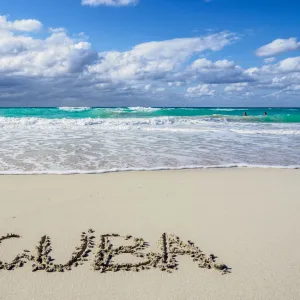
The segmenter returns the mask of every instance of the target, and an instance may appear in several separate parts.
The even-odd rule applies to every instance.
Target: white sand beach
[[[0,259],[3,267],[0,271],[0,300],[37,299],[50,300],[80,300],[145,299],[166,300],[170,299],[251,300],[300,300],[300,171],[284,169],[212,169],[201,170],[145,172],[131,172],[95,175],[43,176],[0,176],[1,195],[0,200],[0,236],[5,237],[0,244]],[[142,240],[135,241],[127,235],[142,239],[148,243],[140,253],[146,253],[143,259],[127,253],[111,259],[110,264],[144,261],[147,253],[164,254],[158,243],[164,233],[170,240],[174,234],[183,242],[192,241],[195,245],[186,243],[186,255],[178,255],[170,252],[173,247],[169,241],[169,258],[178,264],[178,271],[173,265],[169,268],[160,261],[156,267],[150,264],[145,267],[115,271],[109,267],[95,270],[95,262],[99,257],[101,242],[110,240],[114,247],[133,244]],[[71,264],[69,269],[57,267],[53,272],[48,272],[44,262],[36,262],[43,252],[37,248],[45,234],[51,238],[48,247],[44,239],[44,251],[52,247],[53,264],[65,264],[79,245],[77,266]],[[217,268],[200,267],[203,257],[209,258],[210,253],[217,257],[215,263],[210,261],[211,265],[218,263],[228,265],[230,273],[223,275]],[[86,257],[79,256],[85,237],[90,243],[90,251]],[[13,267],[10,263],[22,252],[32,259],[21,258]],[[196,247],[205,255],[197,261],[192,261],[199,253]],[[102,237],[114,233],[128,238]],[[10,232],[21,236],[5,239]],[[33,264],[42,269],[34,270]]]

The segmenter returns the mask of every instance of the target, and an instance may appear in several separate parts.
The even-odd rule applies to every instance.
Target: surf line
[[[86,262],[90,261],[92,270],[104,273],[109,272],[128,271],[139,272],[155,268],[165,272],[171,273],[179,268],[177,257],[185,255],[190,256],[199,268],[216,270],[224,274],[230,273],[230,268],[224,264],[215,262],[217,258],[214,254],[207,255],[200,250],[192,241],[183,241],[178,237],[172,234],[163,233],[157,243],[161,253],[149,252],[144,252],[150,245],[142,238],[136,238],[130,235],[122,236],[116,233],[101,235],[98,243],[95,243],[95,232],[92,228],[86,232],[82,232],[80,241],[80,245],[76,247],[69,260],[64,264],[56,264],[55,259],[51,257],[52,247],[51,238],[46,235],[42,236],[34,251],[24,250],[19,254],[10,262],[2,262],[0,259],[0,270],[12,271],[22,267],[29,262],[32,264],[32,271],[59,272],[71,271],[73,267],[78,267]],[[115,261],[116,257],[123,254],[128,254],[139,260],[138,262],[118,263]],[[4,236],[0,237],[0,245],[7,240],[12,239],[20,239],[20,235],[11,233]],[[113,246],[113,239],[124,239],[126,245]],[[90,259],[93,253],[95,259]]]

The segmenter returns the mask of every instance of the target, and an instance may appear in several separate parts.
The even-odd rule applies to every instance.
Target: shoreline
[[[116,169],[116,168],[104,170],[73,170],[59,171],[55,170],[43,171],[0,171],[0,176],[20,176],[27,175],[25,176],[36,175],[95,175],[115,173],[121,173],[144,172],[156,172],[177,171],[200,170],[233,169],[269,169],[296,170],[300,169],[300,165],[280,166],[282,165],[269,165],[235,164],[226,164],[224,165],[210,165],[194,166],[172,167],[142,168],[124,168]]]
[[[0,176],[1,193],[0,202],[0,239],[11,233],[16,235],[0,243],[0,259],[9,269],[17,254],[23,254],[24,266],[13,265],[11,270],[0,269],[0,298],[9,300],[18,299],[72,300],[87,299],[114,299],[179,300],[183,299],[242,300],[297,300],[300,290],[300,238],[299,234],[300,222],[299,216],[300,210],[300,171],[288,169],[234,169],[223,169],[141,172],[123,172],[97,175],[59,176],[48,175]],[[118,248],[123,245],[127,247],[111,251],[112,257],[105,270],[99,262],[101,251]],[[49,265],[45,254],[50,249],[54,265]],[[219,269],[223,265],[228,266],[230,273],[223,275]],[[209,261],[203,265],[202,257],[213,259],[216,255],[215,262]],[[129,248],[140,242],[138,250]],[[45,262],[39,266],[38,256]],[[70,260],[74,249],[77,254]],[[85,253],[88,244],[90,252]]]

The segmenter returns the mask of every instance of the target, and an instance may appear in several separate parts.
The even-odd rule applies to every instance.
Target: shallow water
[[[300,167],[300,109],[238,109],[230,108],[210,109],[206,108],[200,109],[174,108],[170,109],[154,108],[0,108],[0,173],[10,174],[27,173],[90,173],[121,170],[150,169],[163,169],[242,166],[279,167]],[[242,117],[244,111],[247,111],[248,117]],[[266,110],[269,116],[262,115]]]

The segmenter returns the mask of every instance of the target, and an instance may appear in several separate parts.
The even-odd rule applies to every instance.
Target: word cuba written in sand
[[[220,264],[216,263],[216,255],[206,255],[190,241],[184,242],[177,236],[164,233],[158,241],[159,253],[150,252],[146,253],[143,251],[150,245],[141,238],[135,238],[130,235],[124,236],[117,234],[109,234],[101,235],[99,243],[95,243],[95,239],[94,230],[89,229],[87,233],[83,232],[81,236],[81,244],[77,247],[69,260],[64,264],[55,264],[55,260],[51,257],[52,245],[50,237],[46,235],[41,238],[34,252],[27,250],[23,250],[23,253],[17,255],[12,262],[2,262],[0,259],[0,270],[7,270],[11,271],[22,267],[29,262],[32,264],[32,271],[60,272],[71,271],[73,267],[78,267],[86,262],[90,261],[93,270],[104,273],[108,272],[129,271],[139,272],[145,270],[156,268],[170,273],[175,270],[178,270],[178,264],[177,257],[184,255],[190,256],[198,265],[201,268],[210,269],[214,269],[224,274],[229,273],[229,268],[224,264]],[[134,258],[139,260],[139,262],[123,263],[116,263],[116,257],[123,254],[129,254]],[[21,237],[16,234],[8,234],[0,238],[0,245],[7,240]],[[115,246],[111,243],[115,238],[125,240],[127,245]],[[95,256],[91,259],[92,254]]]

